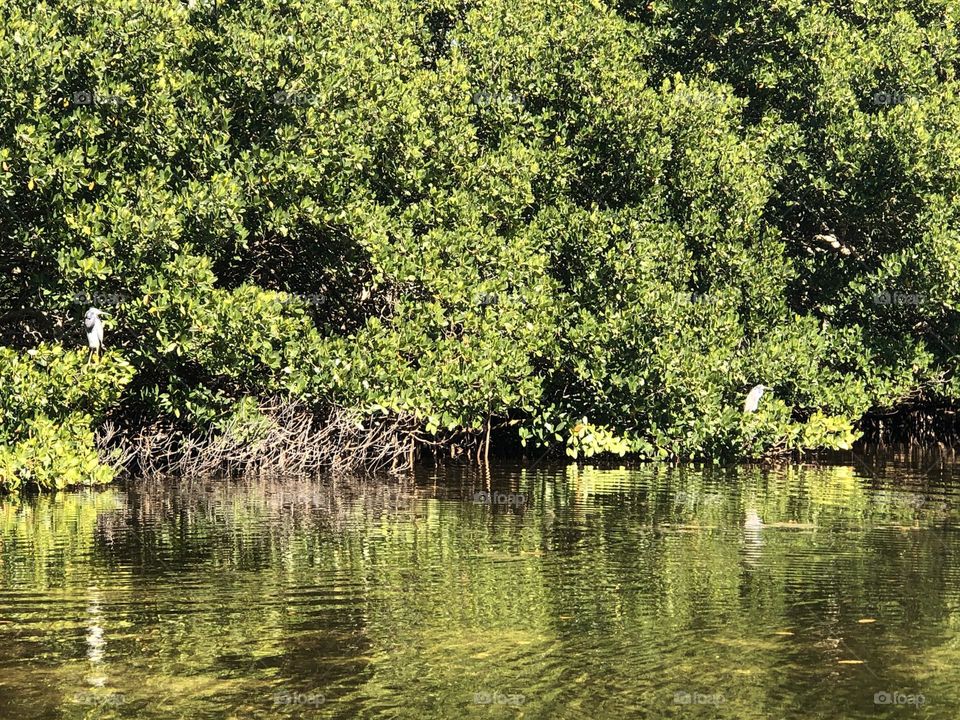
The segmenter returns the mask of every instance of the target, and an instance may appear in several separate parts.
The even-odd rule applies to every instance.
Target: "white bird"
[[[744,403],[743,410],[744,413],[751,413],[756,412],[761,398],[765,390],[772,390],[772,387],[759,384],[751,389],[747,395]]]
[[[87,311],[84,317],[84,322],[90,353],[88,357],[88,365],[95,351],[98,356],[102,353],[103,345],[103,325],[99,315],[106,313],[94,307],[90,307]]]

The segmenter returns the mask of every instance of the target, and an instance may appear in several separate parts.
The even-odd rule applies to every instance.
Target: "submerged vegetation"
[[[911,457],[865,456],[870,468],[800,466],[715,468],[649,466],[629,471],[579,465],[420,468],[393,483],[335,475],[321,479],[246,477],[234,482],[148,480],[104,489],[0,499],[0,660],[6,668],[0,713],[4,717],[164,720],[176,718],[425,718],[469,720],[506,716],[571,720],[704,717],[716,720],[840,718],[862,720],[884,717],[873,697],[884,689],[927,698],[923,707],[900,708],[923,720],[955,720],[960,714],[956,683],[960,652],[956,637],[960,585],[953,561],[960,549],[957,464],[932,452]],[[722,695],[706,708],[677,702],[677,692]],[[477,500],[486,491],[526,498],[520,505]],[[763,518],[762,529],[741,526],[752,510]]]
[[[960,287],[960,6],[950,0],[806,3],[799,0],[735,1],[696,7],[674,0],[655,2],[327,0],[95,0],[60,3],[8,0],[0,9],[0,336],[0,486],[106,481],[127,460],[192,468],[198,448],[216,443],[224,463],[268,464],[288,456],[263,438],[277,432],[298,448],[276,417],[296,415],[310,437],[350,439],[301,463],[393,461],[425,453],[479,456],[496,440],[562,446],[575,457],[611,452],[656,459],[733,459],[795,449],[849,447],[865,416],[918,401],[949,407],[960,397],[955,371]],[[104,357],[88,366],[81,320],[90,304],[108,310]],[[740,411],[746,390],[759,382],[773,387],[752,415]]]

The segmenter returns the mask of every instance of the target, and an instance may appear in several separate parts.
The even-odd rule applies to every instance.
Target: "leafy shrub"
[[[80,483],[103,483],[113,478],[114,472],[109,464],[102,464],[95,446],[92,427],[119,399],[124,388],[133,377],[133,368],[116,352],[105,353],[96,363],[88,364],[86,351],[70,351],[58,346],[42,344],[24,354],[0,347],[0,469],[0,488],[14,489],[24,483],[33,483],[43,487],[57,488]]]
[[[78,413],[73,413],[60,420],[54,421],[41,414],[36,415],[26,422],[22,438],[6,446],[0,446],[0,489],[14,490],[25,484],[33,484],[42,488],[57,489],[80,484],[104,484],[114,479],[114,469],[108,464],[102,463],[100,456],[94,446],[94,436],[90,427],[91,417]]]

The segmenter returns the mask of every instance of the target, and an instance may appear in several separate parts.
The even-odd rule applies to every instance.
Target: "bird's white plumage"
[[[750,390],[745,400],[743,410],[746,413],[751,413],[756,412],[761,398],[765,390],[770,389],[770,388],[759,383]]]
[[[88,330],[86,334],[87,335],[88,345],[91,349],[98,349],[102,346],[103,338],[102,325],[98,320],[94,325],[92,329]]]
[[[85,315],[84,320],[88,345],[91,350],[101,350],[103,343],[103,325],[99,316],[101,311],[95,308],[90,308]]]

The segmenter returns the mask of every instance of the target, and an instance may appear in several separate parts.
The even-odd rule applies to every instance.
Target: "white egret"
[[[761,397],[766,390],[772,390],[772,387],[759,384],[751,389],[747,395],[744,403],[743,410],[744,413],[752,413],[757,411]]]
[[[99,315],[106,313],[94,307],[90,307],[87,311],[84,317],[84,322],[90,353],[88,357],[88,363],[89,365],[95,351],[98,356],[102,353],[103,345],[103,325]]]

